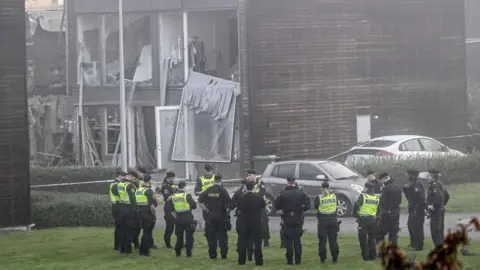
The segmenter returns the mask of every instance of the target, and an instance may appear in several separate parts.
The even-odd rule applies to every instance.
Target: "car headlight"
[[[351,188],[359,193],[362,193],[364,189],[362,186],[355,184],[351,184],[351,186],[350,184]]]

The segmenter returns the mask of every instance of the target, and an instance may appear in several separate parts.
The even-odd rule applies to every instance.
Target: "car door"
[[[299,163],[298,172],[298,178],[297,182],[299,186],[302,186],[304,191],[309,197],[312,203],[313,203],[314,198],[320,194],[323,181],[317,180],[316,179],[318,175],[325,175],[326,179],[328,179],[326,174],[316,166],[312,164],[306,163]]]
[[[399,149],[399,155],[403,158],[409,158],[417,156],[423,156],[426,154],[423,150],[419,140],[417,139],[412,139],[404,142],[400,144]]]
[[[295,177],[296,175],[297,163],[288,163],[284,164],[280,164],[276,165],[275,166],[272,170],[271,177],[272,175],[272,180],[270,184],[271,186],[272,191],[275,196],[278,196],[285,188],[287,183],[286,179],[289,177]]]
[[[429,157],[442,156],[448,153],[448,148],[447,148],[441,144],[433,140],[426,138],[420,138],[419,140],[423,147],[424,155]]]

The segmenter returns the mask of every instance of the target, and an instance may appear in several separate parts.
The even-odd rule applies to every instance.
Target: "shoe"
[[[264,247],[266,248],[270,247],[270,245],[269,240],[264,240]]]
[[[288,260],[287,265],[293,265],[293,262],[289,261]]]
[[[216,255],[214,256],[210,256],[210,259],[214,260],[218,258],[217,257]]]
[[[301,263],[301,261],[296,261],[295,263],[296,265],[300,265]]]
[[[177,257],[180,257],[181,255],[181,251],[178,250],[178,252],[176,249],[175,253]]]
[[[171,244],[167,244],[164,246],[168,249],[172,249],[172,248]]]
[[[188,257],[192,257],[192,251],[191,250],[187,250],[186,252],[186,256]]]
[[[221,259],[227,259],[227,255],[223,255],[222,254]]]
[[[335,259],[331,261],[333,262],[331,263],[336,264],[337,263],[337,259]]]
[[[145,253],[140,253],[140,256],[148,256],[146,257],[150,256],[150,253],[149,252]]]
[[[322,260],[321,258],[321,263],[325,263],[327,261],[324,259]]]
[[[118,247],[114,247],[114,250],[119,251],[121,249]]]

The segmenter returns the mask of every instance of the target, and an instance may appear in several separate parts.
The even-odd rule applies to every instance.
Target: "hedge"
[[[111,204],[107,195],[101,195],[85,193],[72,193],[50,192],[34,191],[31,193],[32,221],[37,229],[42,229],[58,227],[109,227],[113,225],[113,221],[111,215]]]
[[[364,174],[367,170],[371,169],[378,173],[387,172],[394,178],[403,182],[407,181],[406,171],[409,169],[416,169],[422,172],[427,171],[430,169],[435,169],[441,171],[441,181],[446,184],[455,184],[476,182],[480,182],[480,154],[474,154],[462,157],[452,157],[422,158],[422,157],[405,160],[400,160],[389,157],[384,157],[369,161],[356,163],[352,168],[360,173]]]

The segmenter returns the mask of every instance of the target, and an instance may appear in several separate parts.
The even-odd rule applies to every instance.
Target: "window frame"
[[[293,166],[294,170],[293,171],[293,175],[290,176],[295,177],[297,169],[297,163],[287,163],[285,164],[279,164],[275,166],[272,170],[271,176],[283,179],[288,179],[283,177],[282,178],[279,174],[280,170],[280,167],[285,166]],[[276,175],[274,175],[274,173],[276,170]]]
[[[436,141],[428,138],[419,138],[418,140],[422,147],[423,151],[428,152],[446,152],[445,150],[445,146],[439,142]],[[422,141],[423,140],[424,140],[428,141],[432,143],[438,144],[440,146],[440,150],[438,151],[436,151],[426,150],[426,148]]]
[[[423,147],[418,138],[414,138],[403,142],[399,145],[398,150],[402,152],[419,152],[424,151],[423,148]],[[414,150],[404,149],[402,148],[406,148],[406,143],[411,141],[417,141],[418,144],[420,148],[420,150]]]
[[[316,166],[312,164],[306,163],[299,163],[298,170],[298,178],[299,180],[314,181],[320,181],[316,179],[316,176],[324,174],[327,180],[328,178],[328,177],[321,169]],[[302,178],[301,175],[301,165],[308,166],[315,168],[318,172],[314,177],[314,179],[310,179]]]

